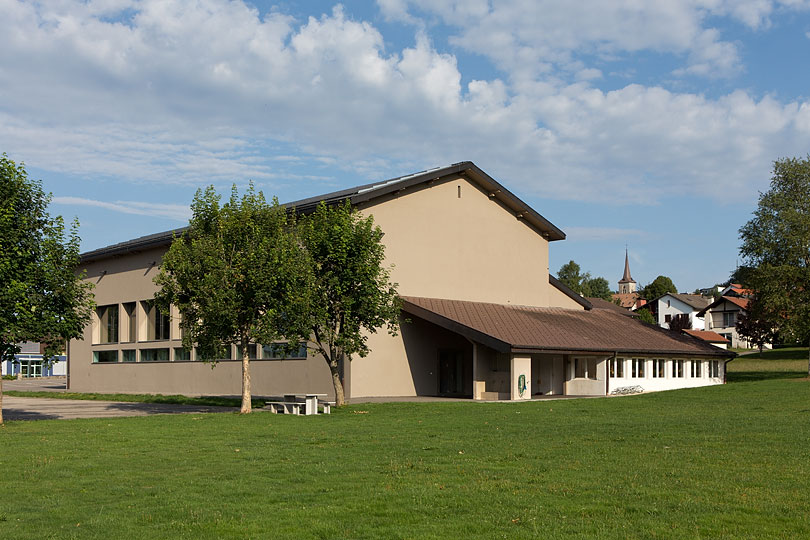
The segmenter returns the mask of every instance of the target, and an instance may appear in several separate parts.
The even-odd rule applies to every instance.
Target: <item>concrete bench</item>
[[[335,406],[336,402],[322,401],[323,413],[324,414],[330,414],[331,412],[331,406]]]
[[[291,401],[275,401],[273,402],[266,402],[265,406],[270,408],[271,413],[278,413],[300,415],[301,413],[301,407],[305,404],[303,403]]]

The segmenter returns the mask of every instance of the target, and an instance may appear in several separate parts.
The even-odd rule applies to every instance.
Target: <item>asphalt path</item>
[[[143,416],[159,414],[203,413],[228,412],[238,411],[237,407],[200,406],[165,404],[124,402],[18,397],[3,395],[3,415],[5,420],[32,420],[55,419],[96,418]],[[65,392],[65,378],[52,378],[28,379],[17,381],[3,381],[3,390],[43,391]]]

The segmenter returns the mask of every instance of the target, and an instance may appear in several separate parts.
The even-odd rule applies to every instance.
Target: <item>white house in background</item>
[[[729,295],[718,298],[703,310],[701,311],[701,315],[705,317],[706,329],[717,333],[728,340],[733,348],[752,348],[755,346],[738,334],[736,327],[737,320],[742,312],[746,311],[750,299],[731,295],[733,291]],[[764,348],[770,349],[773,344],[765,344]]]
[[[677,317],[689,317],[689,329],[701,330],[705,330],[704,317],[698,313],[710,304],[711,300],[700,295],[673,293],[668,293],[657,299],[655,309],[657,324],[663,328],[670,329],[670,322]]]

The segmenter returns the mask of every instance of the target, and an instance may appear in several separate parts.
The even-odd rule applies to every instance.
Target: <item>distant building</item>
[[[20,344],[20,352],[15,355],[14,359],[0,363],[0,373],[3,375],[17,375],[21,373],[22,377],[29,378],[37,377],[66,375],[66,358],[64,354],[52,358],[50,362],[44,361],[44,351],[45,345],[37,342],[26,342]]]
[[[623,308],[634,311],[646,303],[645,299],[642,299],[637,291],[637,282],[631,276],[629,266],[629,259],[627,249],[626,252],[624,272],[622,278],[618,283],[618,292],[612,295],[612,300]]]
[[[710,305],[711,300],[699,295],[672,293],[668,293],[651,302],[652,310],[656,317],[657,324],[663,328],[670,329],[670,323],[676,318],[688,318],[688,328],[695,330],[705,330],[705,325],[704,316],[699,312]]]
[[[637,289],[637,283],[631,276],[629,266],[629,259],[627,249],[626,254],[624,272],[622,278],[618,283],[619,286],[618,291],[619,294],[626,294],[635,293]]]

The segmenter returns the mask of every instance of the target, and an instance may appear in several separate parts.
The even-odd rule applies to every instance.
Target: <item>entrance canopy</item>
[[[676,333],[638,321],[607,309],[578,310],[559,308],[544,308],[442,299],[402,296],[403,311],[489,347],[500,353],[549,353],[560,354],[593,353],[651,356],[662,355],[733,358],[734,353],[720,349],[692,336]]]

